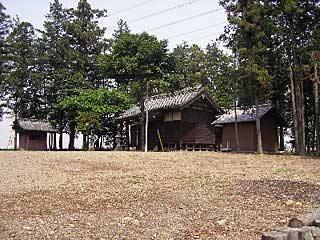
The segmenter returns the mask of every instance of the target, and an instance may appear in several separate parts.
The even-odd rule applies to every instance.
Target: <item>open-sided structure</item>
[[[144,103],[146,108],[149,113],[148,142],[148,149],[153,150],[160,149],[161,143],[166,148],[196,150],[214,150],[216,141],[214,128],[211,124],[222,111],[217,105],[212,97],[200,86],[195,88],[188,88],[169,94],[162,94],[150,97]],[[126,122],[127,128],[127,141],[128,147],[135,147],[138,149],[142,149],[141,140],[141,134],[144,134],[141,129],[141,125],[139,122],[140,110],[139,106],[135,106],[123,113],[120,119]]]
[[[53,134],[56,133],[56,129],[47,121],[42,120],[22,118],[17,120],[14,124],[13,128],[16,129],[19,135],[19,150],[47,150],[50,148],[52,148],[53,142]],[[47,133],[50,133],[49,138],[49,148],[47,146]]]

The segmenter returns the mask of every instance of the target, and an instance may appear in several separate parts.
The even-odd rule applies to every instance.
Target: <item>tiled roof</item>
[[[253,107],[245,110],[239,109],[237,109],[237,122],[251,122],[256,120],[256,109],[257,108]],[[234,110],[230,110],[230,111],[224,114],[215,121],[214,120],[213,124],[217,124],[234,123],[235,121],[235,115]],[[273,108],[273,105],[269,104],[265,104],[261,105],[260,104],[259,113],[260,118],[264,116],[267,113]]]
[[[35,131],[52,132],[56,132],[56,130],[49,122],[44,120],[30,119],[25,118],[21,118],[17,120],[17,124],[20,129],[31,131]]]
[[[198,86],[199,87],[190,88],[186,88],[176,92],[169,94],[162,94],[149,97],[149,100],[144,102],[145,106],[146,107],[148,111],[165,110],[173,109],[177,109],[181,108],[200,95],[200,94],[205,93],[205,91],[202,87]],[[136,105],[125,112],[120,116],[120,119],[122,119],[134,117],[139,115],[140,114],[140,110],[139,106]]]

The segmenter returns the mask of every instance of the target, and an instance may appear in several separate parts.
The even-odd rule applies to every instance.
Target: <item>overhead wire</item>
[[[199,14],[184,18],[173,21],[162,25],[156,26],[146,30],[144,31],[150,32],[162,29],[173,26],[177,24],[179,24],[195,20],[202,17],[213,14],[214,13],[223,10],[223,8],[217,8],[209,11],[203,12]],[[197,2],[202,1],[200,0],[190,0],[188,1],[175,6],[171,7],[140,17],[133,19],[128,21],[128,23],[134,23],[156,16],[169,12],[174,11],[181,8],[189,6]],[[192,31],[182,33],[168,37],[167,39],[172,39],[198,32],[206,30],[226,23],[225,21],[223,22],[196,29]],[[140,7],[149,3],[156,0],[147,0],[139,3],[130,7],[117,11],[110,16],[114,16],[123,12],[126,12],[136,8]],[[209,34],[201,37],[189,40],[190,41],[200,40],[203,39],[210,37],[210,36],[220,34],[216,32],[216,33]]]
[[[205,39],[212,36],[220,34],[219,32],[214,32],[216,33],[212,33],[201,37],[197,38],[190,39],[190,41],[195,41]]]
[[[150,32],[158,30],[165,28],[170,27],[174,25],[183,23],[191,21],[199,18],[202,17],[212,14],[219,11],[223,10],[223,8],[219,8],[215,9],[205,12],[195,15],[185,18],[176,20],[172,22],[170,22],[166,24],[150,28],[150,29],[145,30],[146,32]]]
[[[127,8],[121,9],[110,14],[109,17],[112,17],[124,12],[130,11],[131,10],[142,6],[148,4],[153,1],[156,1],[154,0],[146,0],[144,1],[143,1],[134,5],[131,6]]]
[[[179,34],[171,36],[168,37],[169,40],[172,39],[187,35],[194,33],[203,31],[214,27],[222,25],[226,23],[228,23],[224,21],[224,22],[219,23],[211,25],[209,25],[205,27],[199,28],[192,31],[186,32]]]
[[[178,5],[161,10],[157,12],[152,13],[141,17],[130,20],[128,20],[128,23],[135,23],[149,18],[163,14],[169,12],[185,7],[189,6],[197,2],[202,1],[200,0],[192,0]]]
[[[204,36],[202,36],[198,38],[194,38],[187,41],[185,42],[187,43],[191,41],[195,41],[205,39],[209,37],[221,34],[220,32],[213,32],[215,33],[208,34]],[[169,47],[172,47],[177,45],[176,43],[173,43],[169,44]]]

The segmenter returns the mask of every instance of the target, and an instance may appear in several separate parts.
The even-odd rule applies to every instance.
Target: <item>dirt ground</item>
[[[260,233],[265,230],[284,225],[289,218],[303,212],[312,207],[320,207],[320,159],[304,158],[296,156],[234,154],[206,152],[134,153],[124,152],[4,152],[0,153],[0,239],[235,239],[260,239]]]

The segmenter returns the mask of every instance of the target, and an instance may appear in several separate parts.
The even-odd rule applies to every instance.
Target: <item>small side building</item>
[[[54,135],[56,133],[56,129],[47,121],[43,120],[32,119],[20,118],[14,124],[13,129],[15,129],[19,135],[19,143],[18,150],[44,150],[53,149]],[[49,132],[49,148],[47,145],[47,136]]]
[[[275,107],[270,104],[260,105],[259,115],[261,120],[261,129],[263,150],[267,152],[276,152],[284,149],[284,138],[283,127],[285,123],[284,119]],[[255,152],[257,149],[256,118],[256,114],[255,107],[253,107],[245,110],[237,109],[236,114],[237,112],[238,133],[239,139],[240,151],[245,152]],[[222,128],[222,148],[231,150],[232,151],[237,151],[235,128],[235,114],[233,109],[228,113],[226,113],[213,122],[214,126]]]
[[[217,105],[212,97],[201,87],[188,88],[169,94],[162,94],[151,97],[143,103],[149,112],[148,143],[148,150],[160,150],[162,144],[165,149],[180,150],[214,150],[216,142],[214,126],[210,123],[216,119],[218,115],[222,114],[222,110]],[[127,129],[127,147],[134,147],[141,150],[142,146],[140,139],[144,131],[139,122],[139,118],[141,114],[139,106],[135,106],[123,113],[120,119],[126,123]]]

